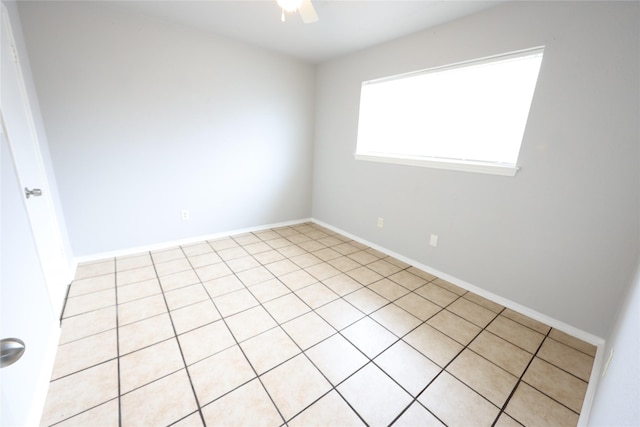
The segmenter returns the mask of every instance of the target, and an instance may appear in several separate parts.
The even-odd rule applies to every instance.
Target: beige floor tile
[[[523,377],[523,381],[552,398],[566,406],[570,409],[577,413],[581,412],[583,403],[587,388],[587,382],[583,381],[568,373],[536,357],[533,360]]]
[[[533,355],[497,336],[484,330],[469,346],[473,351],[499,366],[516,377],[520,377],[533,357]]]
[[[267,250],[254,254],[254,258],[262,264],[268,264],[279,260],[286,259],[279,251],[272,249],[269,245],[264,244],[267,248]]]
[[[318,282],[298,290],[295,292],[297,296],[313,309],[315,309],[332,301],[340,297],[326,286]]]
[[[246,356],[251,364],[259,375],[300,353],[302,351],[281,328],[276,327],[247,340],[240,344]]]
[[[249,255],[244,249],[238,246],[239,247],[232,247],[220,250],[216,250],[217,254],[225,261],[228,261],[239,258]]]
[[[250,309],[227,318],[226,321],[229,328],[238,342],[244,341],[278,325],[262,306],[257,306]]]
[[[215,239],[211,240],[208,240],[208,243],[214,250],[218,251],[230,248],[238,247],[239,245],[230,237],[224,237],[222,238]]]
[[[274,249],[279,249],[290,246],[294,246],[292,242],[283,237],[278,237],[280,238],[271,239],[265,242]],[[288,256],[293,256],[291,255],[285,255]]]
[[[494,425],[494,427],[521,427],[522,425],[505,413],[503,412],[498,419]]]
[[[215,253],[211,252],[212,253],[204,253],[202,254],[189,256],[188,258],[193,268],[198,268],[207,266],[219,263],[223,260]]]
[[[182,246],[182,250],[187,257],[191,257],[204,254],[211,253],[214,251],[209,244],[205,242],[188,245]]]
[[[363,250],[362,250],[348,255],[348,257],[359,263],[359,264],[366,265],[378,260],[379,258]]]
[[[418,402],[414,402],[399,418],[393,425],[395,427],[414,427],[418,426],[425,427],[446,427],[436,417],[427,410]]]
[[[348,242],[344,242],[344,243],[339,244],[332,247],[332,249],[333,249],[343,255],[348,255],[357,252],[362,249],[355,246]]]
[[[375,365],[369,364],[363,368],[337,387],[338,390],[365,421],[368,425],[389,425],[401,411],[411,403],[412,397],[400,387]]]
[[[426,356],[441,367],[445,366],[462,350],[463,346],[434,328],[426,324],[423,324],[403,338],[403,340]]]
[[[233,238],[238,244],[242,246],[261,242],[261,240],[256,236],[252,233],[245,233],[247,234],[242,234],[233,236]]]
[[[333,391],[324,396],[288,423],[290,427],[321,427],[332,426],[351,427],[366,426],[362,421],[337,392]]]
[[[94,292],[112,289],[115,287],[115,274],[112,273],[73,281],[69,290],[68,297],[74,297],[88,294]]]
[[[215,279],[229,275],[233,273],[223,262],[196,268],[195,271],[200,280],[203,282]]]
[[[177,334],[181,334],[213,322],[219,320],[221,317],[214,305],[209,299],[201,302],[172,311],[170,313]]]
[[[305,352],[315,365],[329,380],[333,385],[337,385],[355,372],[367,363],[368,359],[355,347],[340,335],[335,335],[310,348]]]
[[[413,271],[409,270],[411,266],[405,262],[391,256],[386,256],[388,255],[382,254],[385,255],[383,259],[388,262],[392,264],[397,266],[402,269],[406,269],[414,274]]]
[[[480,296],[471,292],[469,292],[465,294],[464,293],[463,297],[494,312],[499,313],[504,310],[503,306]]]
[[[397,336],[401,337],[422,323],[420,320],[401,308],[393,304],[389,304],[372,313],[370,317],[382,325]]]
[[[47,400],[44,409],[41,424],[50,425],[68,418],[113,399],[118,396],[118,374],[117,361],[113,360],[62,378],[50,383]]]
[[[577,425],[579,416],[575,413],[546,396],[528,385],[521,382],[506,408],[505,412],[517,421],[524,425],[532,425],[544,427],[569,426],[573,426]]]
[[[160,342],[174,336],[174,332],[169,315],[166,313],[129,324],[119,328],[119,352],[121,356],[144,347]]]
[[[333,328],[317,314],[312,311],[285,323],[281,326],[293,340],[304,350],[312,346],[336,333],[336,330]]]
[[[209,296],[202,284],[195,284],[171,291],[165,293],[165,298],[170,311],[206,300],[209,300]]]
[[[364,286],[369,285],[384,278],[381,275],[372,270],[371,270],[364,266],[346,272],[346,274]]]
[[[361,265],[355,261],[345,256],[340,255],[338,252],[332,251],[334,253],[338,255],[338,257],[325,260],[337,269],[345,273],[346,273],[360,267]]]
[[[222,316],[227,317],[259,305],[259,302],[253,297],[249,291],[245,289],[240,290],[229,293],[213,298],[214,303]]]
[[[268,280],[272,280],[275,276],[267,270],[264,266],[259,266],[247,270],[242,272],[237,275],[242,282],[245,286],[249,287]]]
[[[394,301],[394,304],[402,308],[416,317],[423,321],[427,320],[443,309],[434,303],[415,293],[410,293]]]
[[[297,256],[302,255],[307,253],[307,251],[285,239],[277,240],[279,239],[275,239],[267,242],[270,246],[272,243],[277,246],[276,251],[286,258],[292,258]]]
[[[530,318],[530,317],[521,314],[510,309],[505,309],[501,314],[506,317],[517,322],[534,330],[544,335],[548,333],[551,328],[547,325],[543,323]]]
[[[205,405],[253,379],[256,375],[254,371],[238,346],[234,346],[221,352],[202,360],[194,365],[189,366],[188,370],[200,405]]]
[[[269,251],[273,249],[270,246],[265,243],[261,241],[258,242],[242,246],[249,254],[254,255],[264,253]]]
[[[108,260],[81,264],[77,266],[75,277],[76,280],[107,274],[114,273],[115,271],[115,263],[113,259]]]
[[[369,318],[364,318],[345,329],[340,333],[360,350],[370,358],[374,358],[383,351],[399,339],[383,327]]]
[[[184,365],[177,340],[173,338],[131,353],[120,358],[120,381],[121,393],[123,394],[184,368]]]
[[[178,259],[182,259],[185,258],[185,255],[181,248],[176,247],[174,248],[166,249],[158,251],[152,251],[151,255],[154,262],[156,264],[162,263]]]
[[[390,303],[384,298],[367,288],[364,287],[345,296],[344,299],[346,300],[365,314],[369,314]]]
[[[223,321],[220,320],[215,322],[178,336],[179,342],[187,365],[190,365],[211,355],[215,354],[236,344],[235,341]]]
[[[87,294],[70,298],[67,299],[64,311],[64,318],[86,313],[115,305],[115,288],[106,290],[94,292]]]
[[[204,425],[199,411],[197,411],[183,418],[170,426],[174,427],[203,427]]]
[[[211,298],[218,297],[235,291],[240,290],[245,288],[244,284],[234,275],[228,275],[219,278],[204,282],[203,284]]]
[[[155,265],[158,276],[160,277],[192,269],[191,265],[185,257],[180,259],[174,260],[161,263],[158,263]]]
[[[314,311],[322,317],[333,327],[337,330],[341,330],[362,318],[364,314],[342,299],[338,299],[321,307]]]
[[[119,427],[119,421],[118,400],[114,399],[103,404],[72,417],[56,425],[56,427],[85,427],[91,425],[106,427]]]
[[[403,269],[383,259],[379,259],[366,265],[368,268],[376,272],[382,276],[387,277],[396,273],[397,273]]]
[[[431,282],[455,294],[461,296],[468,292],[464,289],[445,280],[440,278],[436,278]]]
[[[427,321],[428,324],[463,345],[467,345],[474,337],[478,335],[481,330],[481,328],[446,310],[442,310]]]
[[[293,291],[295,291],[312,284],[318,282],[315,278],[305,271],[303,270],[298,270],[293,272],[279,277],[279,278],[287,287]]]
[[[329,264],[325,262],[321,262],[321,263],[310,266],[304,269],[315,278],[320,281],[322,281],[338,275],[342,274],[340,271]]]
[[[488,401],[446,372],[442,372],[436,379],[418,399],[426,408],[434,414],[448,426],[491,426],[499,414],[499,409]]]
[[[122,271],[137,268],[144,267],[152,265],[152,261],[150,253],[143,253],[134,256],[120,257],[116,258],[116,271]]]
[[[373,291],[390,301],[394,301],[410,292],[409,290],[386,278],[379,281],[375,282],[368,286],[369,289]]]
[[[201,282],[201,280],[196,273],[197,272],[191,270],[181,272],[161,277],[159,280],[162,288],[164,291],[168,291],[180,288],[186,286],[196,284]]]
[[[267,427],[276,427],[282,425],[283,421],[275,407],[259,381],[256,379],[234,390],[228,394],[213,402],[204,407],[202,410],[207,425],[218,426],[244,426]]]
[[[428,283],[423,286],[415,290],[416,293],[434,303],[442,307],[446,307],[458,298],[460,298],[457,295],[442,288],[432,283]]]
[[[151,296],[139,299],[133,301],[118,305],[118,322],[120,326],[122,326],[148,318],[162,314],[167,313],[167,308],[163,294],[157,294]]]
[[[252,286],[249,289],[249,290],[257,300],[263,303],[274,299],[292,292],[277,279],[272,279]]]
[[[313,255],[322,260],[328,262],[333,265],[331,260],[335,260],[343,257],[343,255],[329,247],[313,252]],[[351,265],[359,266],[359,264],[354,261],[350,260],[353,264]],[[339,268],[334,265],[338,270],[345,271]]]
[[[420,287],[426,283],[424,279],[409,272],[404,270],[389,276],[389,279],[410,290],[414,290]]]
[[[116,307],[112,306],[94,311],[63,319],[61,326],[60,344],[64,344],[72,341],[112,329],[116,328]]]
[[[145,281],[134,283],[129,285],[119,286],[117,290],[117,298],[118,304],[122,304],[128,302],[153,295],[160,294],[162,291],[158,279],[150,279]]]
[[[125,285],[146,280],[152,279],[157,277],[155,269],[153,266],[146,266],[123,271],[117,272],[116,277],[118,287],[119,286]]]
[[[319,242],[327,246],[328,247],[334,246],[342,243],[342,240],[338,239],[334,236],[328,235],[328,236],[318,239]]]
[[[447,371],[498,407],[501,408],[516,386],[518,379],[504,370],[470,350],[466,349],[447,367]]]
[[[594,360],[595,359],[575,349],[564,344],[551,339],[546,339],[537,355],[540,358],[568,372],[585,381],[589,380]]]
[[[495,320],[488,325],[486,329],[487,330],[504,339],[531,353],[535,353],[538,348],[544,339],[543,335],[529,328],[511,320],[503,316],[498,316]]]
[[[242,257],[226,261],[227,266],[234,272],[238,273],[254,268],[259,267],[260,263],[251,256],[247,255]]]
[[[577,338],[556,329],[552,329],[549,335],[549,337],[555,340],[563,343],[592,357],[595,357],[597,349],[595,345],[590,344]]]
[[[121,401],[121,408],[122,426],[151,426],[168,425],[181,419],[197,409],[196,402],[185,370],[184,369],[122,396]]]
[[[341,296],[344,296],[358,290],[362,288],[363,286],[355,280],[345,274],[338,274],[338,275],[328,278],[322,281],[323,284],[332,290],[332,291]]]
[[[318,370],[311,364],[305,356],[301,354],[288,361],[263,375],[261,379],[265,387],[285,419],[288,420],[292,418],[324,394],[330,390],[331,386]]]
[[[109,330],[58,346],[53,372],[51,378],[56,379],[93,366],[117,357],[117,337],[115,329]]]
[[[288,259],[284,259],[266,265],[265,268],[269,270],[273,275],[278,276],[293,272],[301,268]]]
[[[447,310],[482,328],[486,327],[496,316],[497,314],[464,298],[459,298],[447,307]]]
[[[407,271],[422,278],[428,282],[433,280],[436,279],[436,276],[412,266],[411,266],[407,268]]]
[[[323,260],[317,257],[311,253],[306,253],[292,257],[291,256],[291,261],[296,265],[301,268],[306,268],[323,263]]]
[[[265,303],[264,306],[277,322],[281,324],[310,311],[311,309],[299,298],[295,294],[291,293]]]
[[[375,357],[374,362],[413,396],[417,396],[436,376],[442,369],[403,341],[399,341],[392,346],[376,358]]]

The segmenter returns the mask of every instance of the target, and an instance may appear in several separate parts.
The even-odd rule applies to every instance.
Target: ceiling
[[[504,0],[480,0],[470,1],[448,0],[377,0],[373,1],[359,0],[313,0],[320,21],[305,25],[297,15],[287,15],[286,22],[281,22],[281,11],[275,0],[178,0],[145,0],[140,1],[110,1],[110,6],[124,9],[159,19],[188,26],[273,50],[311,62],[317,63],[407,35],[492,7]]]

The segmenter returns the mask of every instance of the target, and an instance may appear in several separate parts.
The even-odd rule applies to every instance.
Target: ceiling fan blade
[[[318,16],[312,3],[311,0],[303,0],[298,10],[301,16],[304,23],[313,23],[318,21]]]

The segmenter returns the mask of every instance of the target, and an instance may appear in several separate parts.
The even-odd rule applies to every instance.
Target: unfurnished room
[[[1,420],[2,426],[640,426],[640,1],[247,0],[2,1],[1,102]]]

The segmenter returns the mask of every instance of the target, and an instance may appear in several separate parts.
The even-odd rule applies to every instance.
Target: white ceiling
[[[308,61],[317,63],[400,37],[468,15],[493,6],[505,0],[476,0],[470,1],[448,0],[377,0],[373,1],[357,0],[313,0],[320,21],[312,24],[303,24],[299,16],[288,15],[285,23],[281,22],[281,11],[275,0],[199,0],[195,1],[181,0],[144,0],[140,1],[110,1],[112,7],[123,8],[145,15],[189,26],[284,53]]]

